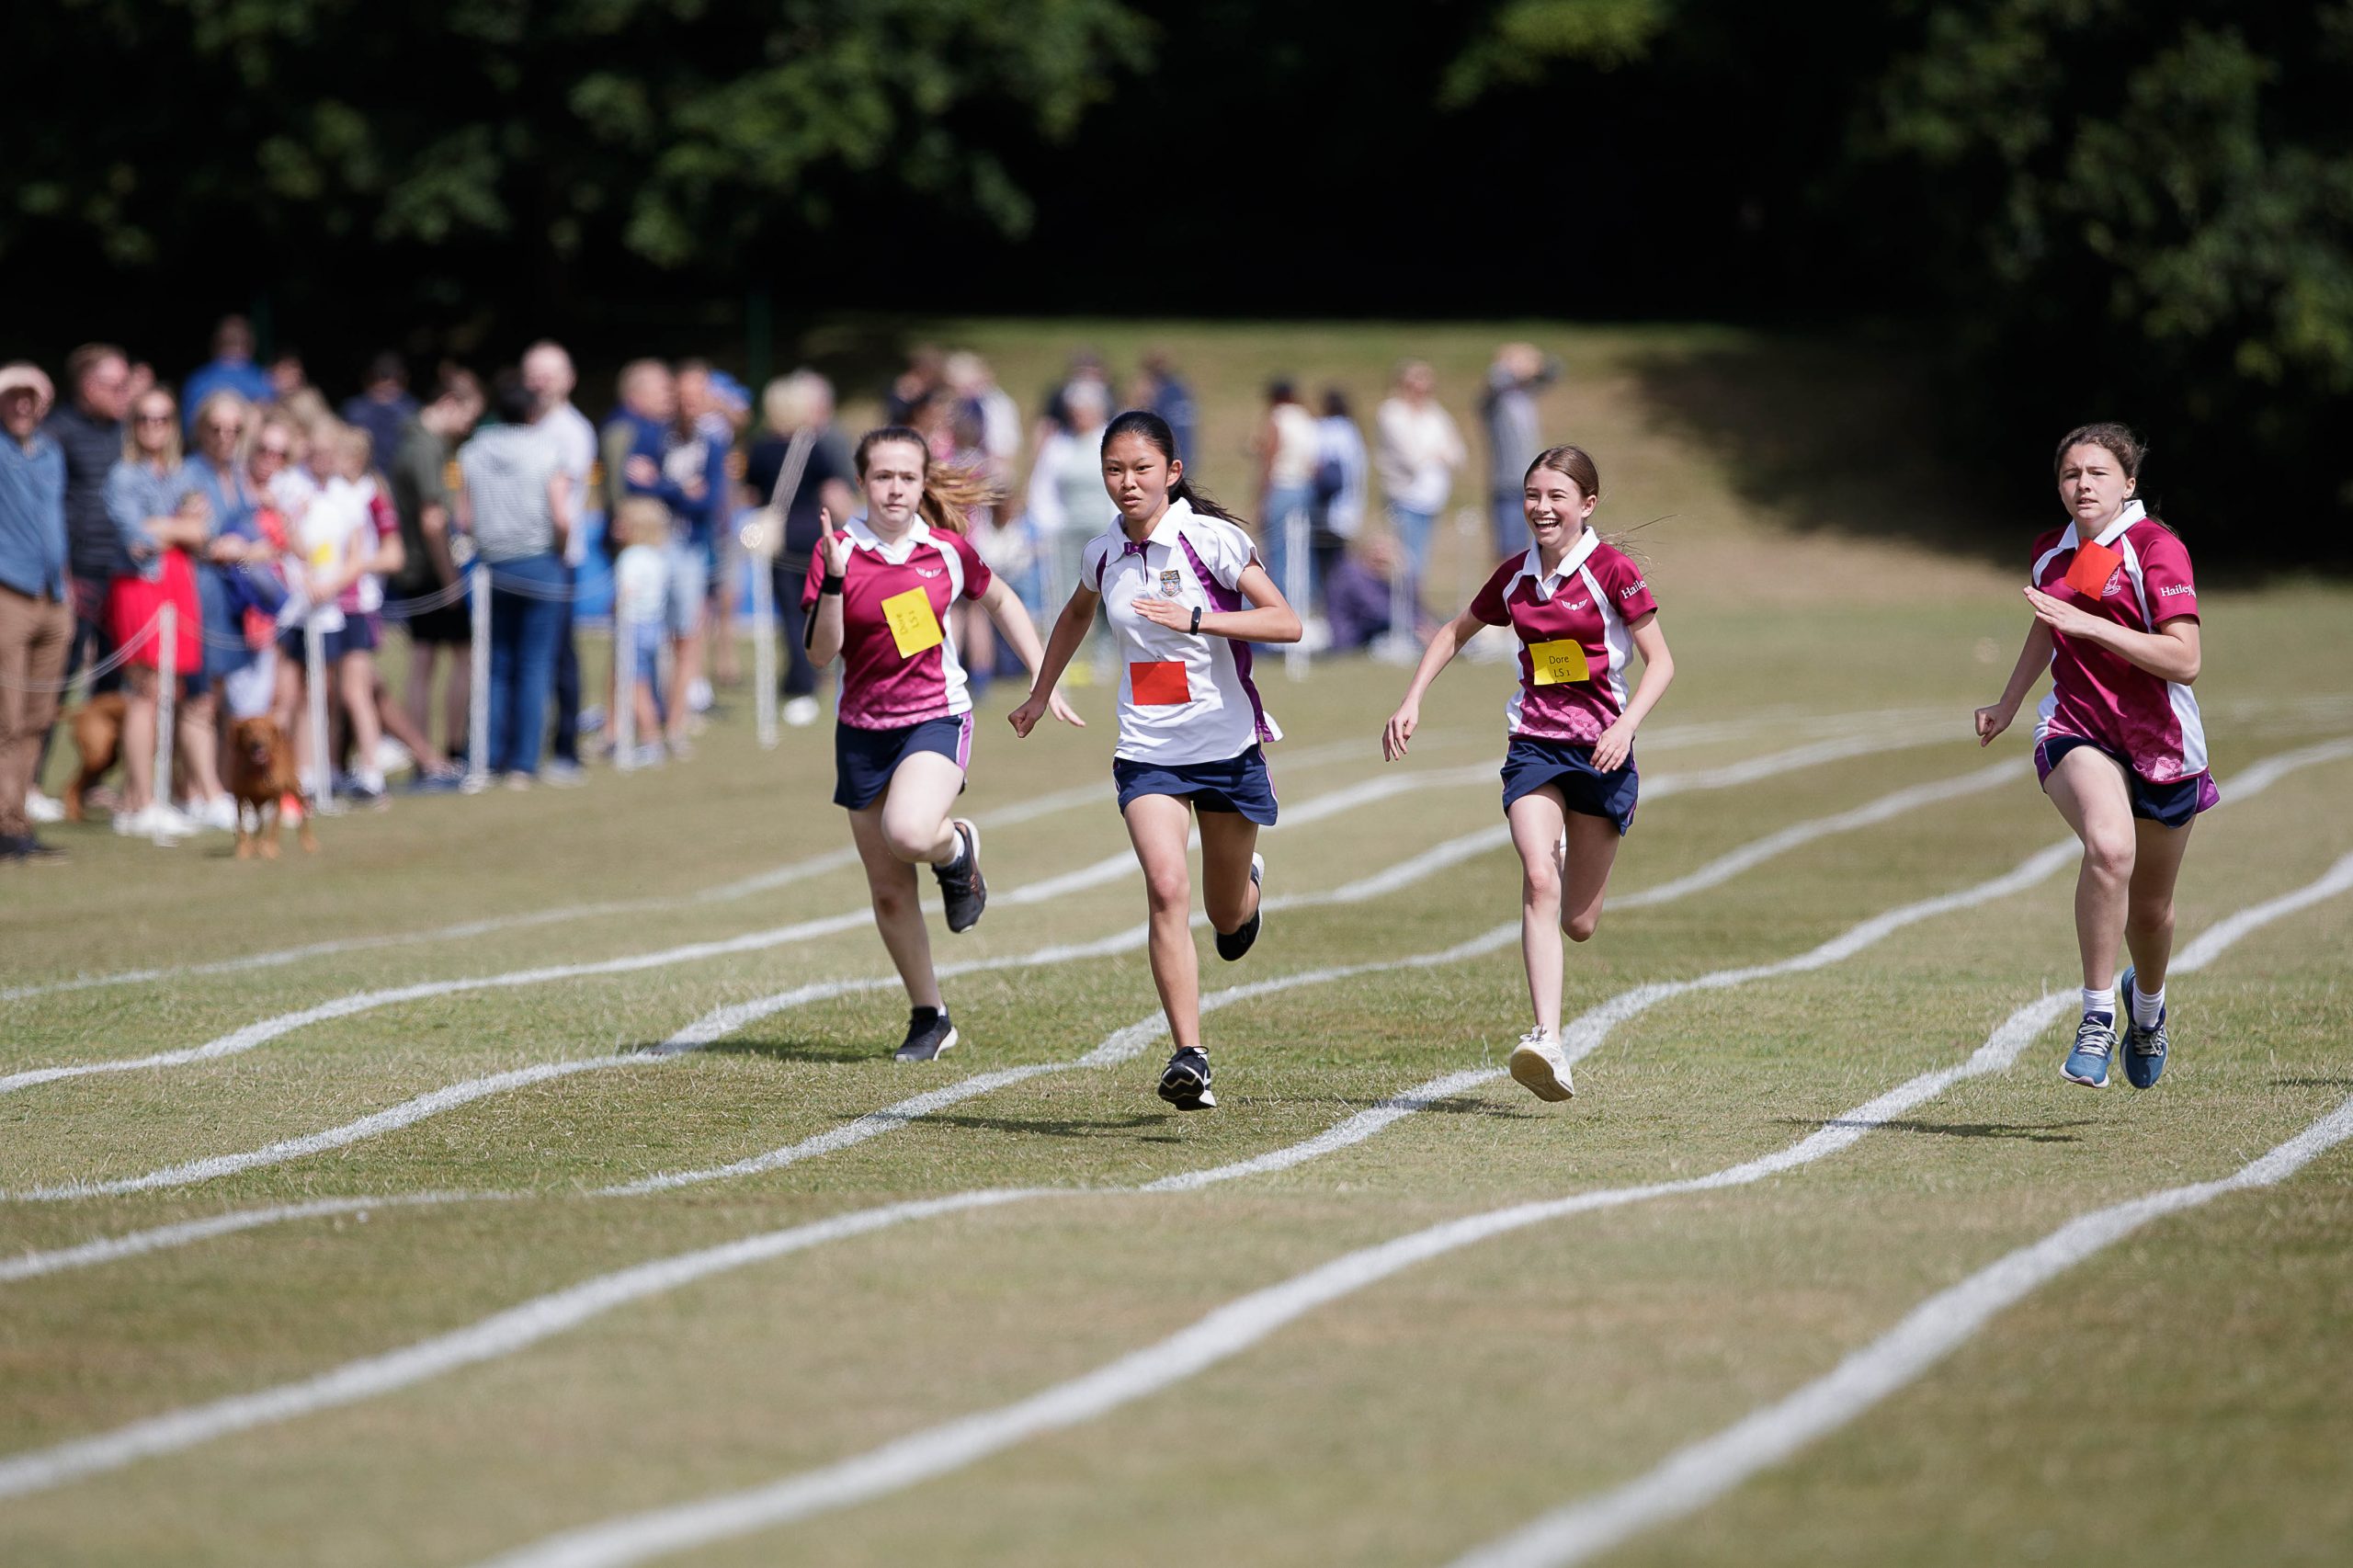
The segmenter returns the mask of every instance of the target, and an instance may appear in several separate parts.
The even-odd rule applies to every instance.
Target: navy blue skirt
[[[1639,776],[1631,757],[1618,768],[1605,773],[1593,766],[1591,745],[1516,737],[1510,741],[1502,771],[1504,809],[1507,812],[1515,801],[1546,787],[1557,790],[1570,812],[1601,817],[1613,823],[1622,836],[1631,829],[1639,794]]]
[[[926,721],[914,725],[889,729],[863,729],[837,722],[835,735],[837,781],[834,803],[853,811],[866,810],[883,795],[897,767],[908,756],[926,752],[947,756],[961,769],[969,769],[973,715],[967,713]]]
[[[1115,757],[1113,767],[1119,806],[1123,813],[1132,800],[1144,795],[1162,795],[1189,800],[1197,811],[1233,812],[1263,826],[1272,826],[1277,819],[1278,804],[1261,745],[1254,744],[1234,758],[1171,767]]]

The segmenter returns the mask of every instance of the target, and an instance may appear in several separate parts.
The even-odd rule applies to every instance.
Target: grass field
[[[988,696],[968,804],[987,827],[989,918],[937,948],[965,1045],[936,1067],[889,1062],[904,1015],[848,860],[822,728],[760,752],[739,705],[688,763],[562,793],[419,799],[324,823],[318,858],[240,865],[218,839],[165,851],[94,830],[60,834],[74,859],[0,879],[0,1563],[1446,1563],[1579,1502],[1608,1501],[1500,1562],[2336,1563],[2353,1551],[2353,1144],[2125,1232],[2060,1228],[2123,1199],[2228,1177],[2347,1103],[2353,914],[2353,595],[2317,584],[2207,595],[2204,702],[2226,806],[2200,824],[2182,882],[2172,1067],[2157,1091],[2082,1091],[2057,1077],[2075,977],[2065,830],[2033,788],[2021,730],[1984,753],[1967,736],[2024,630],[2010,574],[1866,531],[1900,486],[1836,491],[1814,517],[1657,390],[1737,372],[1731,335],[1552,332],[1574,369],[1547,419],[1601,457],[1613,527],[1677,511],[1652,553],[1680,678],[1640,744],[1646,797],[1597,939],[1568,955],[1580,1097],[1548,1108],[1492,1073],[1524,1024],[1515,869],[1495,805],[1504,668],[1449,672],[1410,762],[1384,769],[1376,740],[1403,674],[1354,661],[1267,683],[1285,824],[1269,835],[1267,935],[1232,969],[1202,945],[1209,1021],[1222,1108],[1181,1117],[1150,1092],[1165,1044],[1139,940],[1143,902],[1109,798],[1108,702],[1075,693],[1091,727],[1015,741]],[[1459,392],[1495,332],[1249,328],[1183,338],[1213,398],[1212,435],[1239,440],[1256,375],[1328,362],[1371,380],[1406,346],[1432,353]],[[973,327],[1018,391],[1063,350],[1060,338]],[[1987,1307],[1972,1278],[2056,1233],[2048,1269]]]

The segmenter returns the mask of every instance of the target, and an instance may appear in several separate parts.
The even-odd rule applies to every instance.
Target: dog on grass
[[[239,825],[235,854],[238,858],[250,858],[257,847],[262,858],[276,858],[279,855],[283,826],[282,801],[301,800],[301,784],[289,741],[280,727],[269,717],[239,720],[232,726],[228,781],[230,792],[238,804]],[[306,852],[315,852],[318,846],[307,810],[295,806],[300,846]]]
[[[118,760],[127,705],[125,695],[118,692],[96,696],[74,711],[68,722],[81,760],[80,770],[64,790],[63,803],[67,822],[84,821],[85,794],[97,784]]]

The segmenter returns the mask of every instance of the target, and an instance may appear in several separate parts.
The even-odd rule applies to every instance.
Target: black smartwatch
[[[1202,611],[1200,607],[1197,605],[1191,608],[1190,631],[1197,634],[1199,632]]]

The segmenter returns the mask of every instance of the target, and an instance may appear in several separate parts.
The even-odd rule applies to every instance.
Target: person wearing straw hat
[[[68,586],[63,458],[56,443],[39,427],[54,397],[47,374],[29,363],[15,362],[0,369],[0,862],[53,858],[63,853],[35,838],[25,811],[41,741],[55,710],[58,686],[74,625]]]

